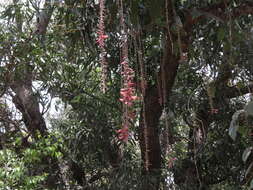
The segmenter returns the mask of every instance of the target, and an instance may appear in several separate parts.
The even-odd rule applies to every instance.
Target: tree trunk
[[[161,94],[158,92],[166,92],[167,98],[173,86],[175,79],[179,63],[178,57],[172,54],[171,44],[170,43],[166,43],[164,51],[162,67],[163,71],[161,70],[159,73],[159,84],[164,83],[163,88],[157,84],[153,86],[149,86],[146,90],[144,100],[144,104],[145,110],[142,110],[141,118],[140,123],[140,133],[139,131],[140,139],[140,143],[142,159],[145,166],[144,173],[147,182],[144,182],[144,186],[143,189],[151,190],[154,189],[159,189],[159,185],[161,176],[161,148],[159,138],[159,120],[162,113],[164,107],[161,104]],[[167,35],[167,42],[169,41]],[[164,71],[163,76],[161,75]],[[145,122],[143,121],[145,117]]]
[[[45,136],[47,132],[47,130],[45,122],[43,117],[41,113],[40,113],[38,100],[36,96],[34,94],[32,90],[32,83],[31,76],[30,74],[27,76],[23,76],[27,79],[21,79],[13,81],[11,88],[15,93],[15,95],[13,98],[13,102],[18,110],[22,113],[24,123],[28,129],[29,132],[32,137],[37,138],[39,134],[40,135]]]
[[[140,142],[141,154],[144,165],[148,163],[147,171],[144,170],[143,172],[145,176],[144,186],[143,189],[159,189],[160,178],[161,172],[161,149],[159,139],[159,133],[158,126],[160,117],[162,112],[162,108],[159,102],[158,88],[152,88],[147,94],[144,101],[145,103],[145,113],[146,122],[141,116],[140,129]],[[146,128],[146,136],[145,133],[145,126]],[[147,139],[144,138],[147,137]]]

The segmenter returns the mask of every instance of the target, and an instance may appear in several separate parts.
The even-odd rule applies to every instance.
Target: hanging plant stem
[[[104,18],[105,6],[105,0],[100,0],[99,2],[99,6],[100,10],[99,15],[98,34],[98,38],[97,40],[100,50],[100,55],[99,57],[102,71],[102,75],[101,77],[102,85],[101,83],[103,93],[105,93],[107,88],[106,81],[107,77],[107,73],[108,65],[106,61],[106,56],[105,43],[105,39],[109,37],[106,35],[105,34]]]
[[[120,93],[121,97],[120,100],[123,104],[123,120],[122,129],[118,130],[118,135],[119,139],[125,142],[129,141],[128,140],[129,134],[129,128],[131,121],[133,121],[135,116],[133,110],[133,103],[137,98],[137,96],[135,96],[135,90],[134,75],[135,77],[134,70],[129,66],[128,49],[128,42],[127,31],[124,18],[123,4],[122,0],[120,0],[120,4],[119,8],[120,12],[121,37],[121,50],[122,54],[121,61],[122,86]]]
[[[148,149],[149,151],[149,143],[147,126],[146,121],[146,108],[145,103],[146,85],[147,85],[145,67],[143,59],[143,52],[140,37],[140,32],[138,32],[138,37],[136,34],[136,41],[138,41],[139,45],[140,46],[136,45],[137,51],[138,60],[140,69],[140,77],[141,81],[140,82],[141,86],[142,102],[142,109],[143,125],[144,131],[143,129],[144,134],[145,152],[145,160],[144,167],[147,172],[150,164],[149,161]]]

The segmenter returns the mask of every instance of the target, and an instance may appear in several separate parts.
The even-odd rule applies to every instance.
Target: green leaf
[[[187,0],[181,0],[181,4],[183,4],[187,2]]]
[[[247,136],[249,133],[249,128],[247,127],[239,127],[239,128],[237,132],[241,134],[243,136]]]
[[[226,32],[224,28],[220,27],[222,28],[219,28],[217,35],[218,42],[219,41],[220,41],[224,39],[226,34],[224,33]]]
[[[247,114],[248,115],[249,115],[253,116],[253,101],[252,101],[248,102],[248,103],[245,107],[244,109]]]
[[[130,16],[131,20],[135,26],[136,24],[137,26],[139,14],[138,10],[139,2],[138,0],[134,0],[132,1],[131,2],[131,12]]]
[[[252,149],[252,147],[249,147],[245,149],[243,153],[242,158],[243,162],[246,162],[247,160],[247,159],[251,153]]]
[[[77,95],[79,96],[75,96],[71,101],[71,103],[77,103],[81,102],[82,95]]]
[[[162,12],[162,2],[164,1],[159,0],[153,1],[155,0],[150,0],[148,4],[149,4],[150,11],[150,15],[153,21],[157,21],[157,19],[161,18]]]
[[[236,139],[237,133],[239,127],[238,122],[238,118],[240,115],[240,114],[244,113],[244,110],[239,110],[237,111],[233,114],[231,124],[230,122],[229,132],[229,136],[234,140]]]
[[[253,162],[252,162],[247,169],[246,173],[245,171],[245,176],[247,177],[249,173],[250,172],[253,165]]]
[[[253,180],[252,178],[250,185],[250,189],[253,188]]]

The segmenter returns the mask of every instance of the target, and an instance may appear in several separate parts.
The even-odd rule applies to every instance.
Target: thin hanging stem
[[[168,0],[165,0],[165,8],[166,22],[167,27],[165,28],[167,28],[167,32],[169,36],[171,44],[171,49],[173,55],[174,48],[173,46],[174,46],[172,38],[170,31],[170,24],[169,17],[168,4]]]
[[[129,64],[128,51],[128,46],[127,29],[125,24],[124,15],[123,3],[122,0],[120,0],[119,10],[120,12],[121,37],[121,50],[122,54],[121,63],[121,72],[123,79],[122,84],[123,82],[120,92],[121,97],[120,100],[123,104],[123,125],[122,129],[118,130],[119,138],[121,140],[125,142],[129,141],[128,140],[130,123],[134,120],[134,114],[132,110],[133,103],[137,98],[138,97],[133,94],[135,94],[134,83],[134,70],[130,68]]]
[[[147,81],[146,80],[146,76],[145,67],[143,59],[143,54],[141,42],[140,37],[140,32],[137,33],[139,34],[135,36],[135,42],[138,42],[139,46],[136,44],[137,54],[139,63],[141,78],[141,85],[142,103],[142,108],[143,126],[144,134],[145,152],[145,161],[144,166],[146,171],[148,171],[150,163],[149,160],[149,154],[148,156],[149,148],[149,143],[147,126],[146,121],[146,108],[145,103],[146,85]]]
[[[109,37],[106,35],[105,34],[104,18],[105,6],[105,0],[100,0],[99,3],[100,13],[99,18],[98,33],[98,37],[97,41],[100,49],[100,62],[102,70],[102,85],[102,89],[103,93],[105,93],[107,88],[106,81],[107,77],[107,73],[108,65],[106,61],[106,56],[105,43],[105,39]]]

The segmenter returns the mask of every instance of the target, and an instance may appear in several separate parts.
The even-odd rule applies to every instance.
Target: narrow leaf
[[[220,41],[224,39],[226,35],[224,28],[219,28],[217,35],[218,41]]]
[[[242,158],[243,162],[246,162],[247,160],[247,159],[251,153],[252,149],[252,147],[249,147],[245,149],[243,153]]]
[[[252,189],[253,187],[253,180],[252,178],[250,185],[250,189]]]
[[[237,111],[233,114],[231,124],[230,122],[229,132],[229,136],[234,140],[236,139],[237,133],[239,127],[238,122],[238,118],[240,115],[240,114],[244,113],[244,110],[239,110]]]
[[[246,105],[244,109],[247,114],[253,116],[253,101],[249,101],[251,102],[247,102],[249,103]]]
[[[248,176],[249,172],[250,172],[253,165],[253,162],[252,162],[247,169],[247,170],[245,174],[246,178]]]

